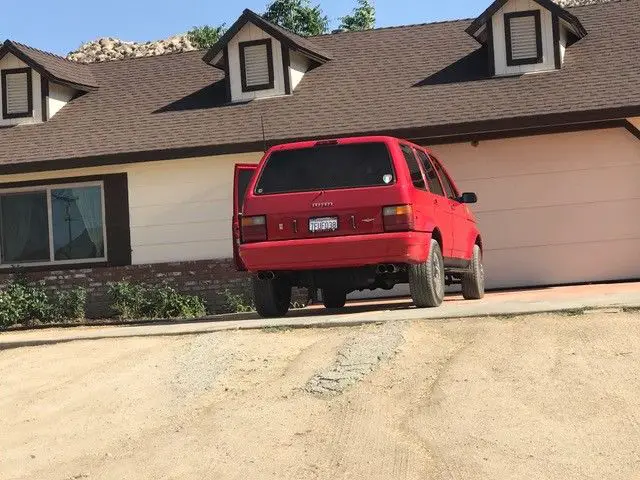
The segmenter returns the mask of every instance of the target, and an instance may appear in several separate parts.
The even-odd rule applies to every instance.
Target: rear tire
[[[256,310],[261,317],[270,318],[282,317],[286,315],[290,307],[291,297],[292,293],[290,284],[283,279],[263,280],[253,276],[252,281],[253,294]]]
[[[330,289],[322,289],[322,297],[325,308],[330,309],[339,309],[345,307],[347,294],[345,291]]]
[[[440,246],[437,241],[432,239],[428,258],[425,263],[417,264],[413,264],[409,266],[409,281],[411,294],[414,304],[419,308],[431,308],[440,306],[444,300],[445,280],[444,262]]]
[[[484,298],[485,288],[485,279],[482,261],[482,253],[480,248],[478,245],[474,245],[471,263],[471,270],[463,275],[462,280],[462,291],[464,299],[471,300],[478,300]]]

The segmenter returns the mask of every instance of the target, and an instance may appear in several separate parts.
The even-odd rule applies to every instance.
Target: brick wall
[[[111,267],[53,270],[38,272],[23,272],[19,275],[31,282],[43,282],[47,288],[66,290],[76,287],[83,287],[88,291],[87,318],[105,318],[111,315],[107,292],[109,283],[124,280],[152,285],[167,284],[182,293],[200,296],[206,301],[208,310],[210,314],[227,313],[225,292],[242,295],[248,300],[252,297],[249,274],[236,271],[232,258],[221,260],[211,260]],[[307,299],[307,291],[303,289],[294,289],[292,300],[303,304]],[[15,273],[0,274],[0,286],[15,278]]]
[[[224,298],[221,294],[227,289],[233,293],[251,296],[250,280],[247,274],[236,271],[231,259],[126,266],[122,267],[108,267],[58,270],[38,272],[26,272],[19,274],[32,282],[43,281],[49,289],[68,289],[79,286],[86,288],[89,294],[87,317],[92,318],[107,317],[110,313],[107,292],[109,282],[116,282],[124,279],[155,285],[166,283],[181,292],[200,296],[207,302],[209,313],[220,313],[224,306]],[[0,274],[0,284],[4,284],[14,278],[14,274]]]

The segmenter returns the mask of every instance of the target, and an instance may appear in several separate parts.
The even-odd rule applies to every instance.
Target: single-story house
[[[245,284],[232,265],[231,225],[233,169],[235,163],[257,163],[267,146],[287,141],[367,134],[395,135],[432,147],[450,169],[463,191],[476,191],[480,200],[475,210],[482,230],[488,287],[500,288],[640,278],[640,1],[628,0],[565,9],[550,0],[496,0],[476,19],[412,25],[303,38],[269,22],[247,9],[211,50],[83,65],[9,40],[0,49],[1,100],[0,143],[0,280],[7,280],[17,271],[61,289],[80,284],[89,288],[94,309],[103,301],[107,282],[125,277],[146,282],[168,281],[181,290],[203,294],[215,305],[217,292]]]

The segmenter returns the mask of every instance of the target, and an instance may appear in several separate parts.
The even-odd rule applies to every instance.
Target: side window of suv
[[[406,145],[401,144],[400,147],[402,151],[406,161],[411,177],[414,186],[419,189],[426,190],[425,182],[417,160],[414,153],[412,148]]]
[[[417,150],[417,154],[424,168],[427,180],[429,191],[433,193],[441,196],[445,196],[442,186],[439,180],[435,169],[428,156],[422,150]]]
[[[434,163],[441,180],[442,180],[447,196],[450,199],[457,200],[457,196],[455,190],[451,181],[446,173],[442,168],[438,160],[434,158]]]

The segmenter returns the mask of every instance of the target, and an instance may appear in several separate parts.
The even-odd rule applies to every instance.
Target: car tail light
[[[242,217],[241,222],[242,229],[241,230],[242,243],[247,243],[258,242],[267,240],[266,217],[264,216],[251,216],[247,217]]]
[[[411,205],[399,205],[395,206],[383,207],[383,222],[385,231],[407,231],[413,229],[413,214]]]

